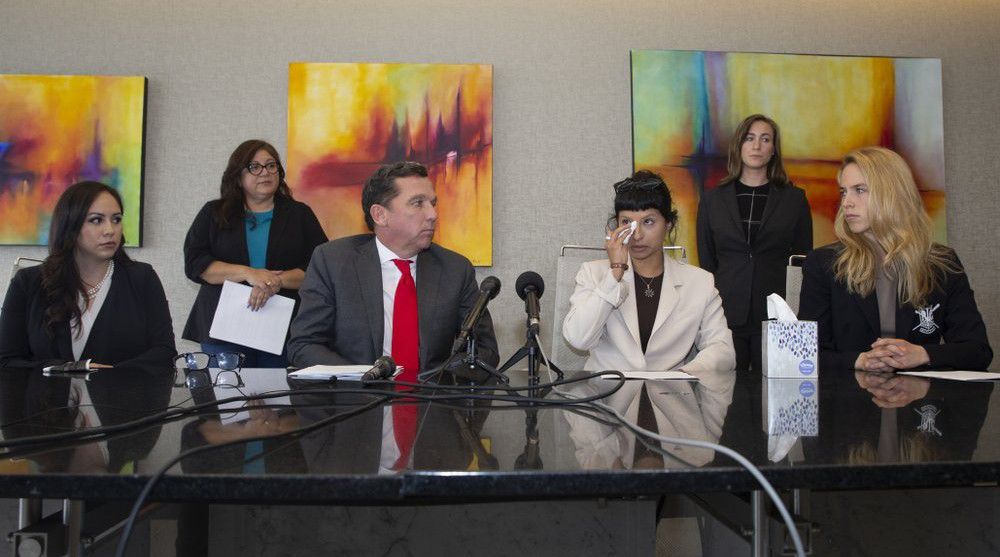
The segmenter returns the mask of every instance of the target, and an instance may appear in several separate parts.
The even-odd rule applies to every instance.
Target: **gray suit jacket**
[[[314,365],[370,364],[382,354],[384,315],[380,264],[373,234],[366,234],[343,238],[325,243],[315,249],[299,292],[301,302],[298,314],[292,322],[288,353],[292,365],[299,367]],[[419,314],[421,371],[430,370],[442,364],[449,357],[452,345],[464,319],[475,303],[478,291],[474,270],[468,259],[457,253],[433,244],[418,255],[416,282]],[[480,359],[493,366],[497,365],[499,356],[491,318],[487,312],[480,321],[476,331]]]

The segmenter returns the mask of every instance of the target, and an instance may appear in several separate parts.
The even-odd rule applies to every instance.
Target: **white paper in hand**
[[[234,343],[275,354],[282,353],[295,302],[285,296],[273,295],[256,313],[246,306],[253,288],[227,280],[223,286],[219,301],[210,330],[210,336],[216,339]]]

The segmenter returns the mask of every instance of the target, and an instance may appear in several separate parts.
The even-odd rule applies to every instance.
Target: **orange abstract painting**
[[[311,206],[331,239],[367,232],[361,205],[361,189],[365,179],[382,164],[404,160],[425,163],[437,191],[439,220],[435,241],[468,257],[475,266],[492,265],[492,67],[488,65],[324,63],[292,63],[289,69],[289,85],[287,179],[295,197]]]
[[[842,155],[855,148],[877,144],[898,151],[911,166],[927,211],[932,220],[936,242],[946,242],[942,95],[940,60],[687,51],[632,51],[633,162],[636,170],[647,169],[662,174],[673,192],[679,211],[677,242],[687,247],[690,261],[697,262],[695,228],[697,208],[702,192],[715,188],[726,176],[726,156],[732,133],[744,118],[755,113],[767,114],[780,125],[783,159],[790,181],[805,190],[812,210],[815,247],[834,242],[833,223],[840,200],[836,177]]]
[[[0,75],[0,244],[17,245],[47,245],[52,211],[58,198],[68,186],[78,181],[93,180],[107,183],[121,194],[124,206],[124,233],[127,245],[136,246],[141,242],[144,113],[146,86],[145,77],[12,75]]]

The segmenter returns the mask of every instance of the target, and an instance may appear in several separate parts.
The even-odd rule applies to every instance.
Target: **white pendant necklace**
[[[98,283],[91,287],[86,291],[86,296],[89,301],[95,298],[103,285],[112,274],[114,269],[114,260],[109,260],[107,270],[104,276]]]

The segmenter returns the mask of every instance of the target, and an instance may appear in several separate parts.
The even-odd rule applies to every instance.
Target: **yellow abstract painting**
[[[769,116],[780,125],[783,159],[790,181],[805,190],[812,210],[815,247],[834,242],[833,223],[840,200],[836,177],[842,155],[855,148],[877,144],[897,151],[910,163],[938,242],[946,242],[942,95],[940,59],[919,59],[683,51],[635,51],[631,52],[634,167],[660,173],[671,188],[679,213],[677,242],[687,248],[691,262],[697,262],[695,230],[697,207],[702,193],[717,187],[726,176],[726,158],[731,136],[743,118],[758,112]]]
[[[367,232],[361,205],[361,191],[364,180],[383,164],[407,159],[425,164],[437,191],[439,220],[434,242],[465,255],[476,266],[492,266],[492,65],[327,63],[292,63],[289,70],[287,179],[295,197],[311,206],[331,239]]]
[[[0,244],[17,245],[47,245],[52,211],[58,198],[69,185],[82,180],[100,181],[116,189],[123,199],[124,219],[123,223],[126,246],[140,246],[141,237],[144,119],[146,81],[143,77],[26,75],[0,75]]]

